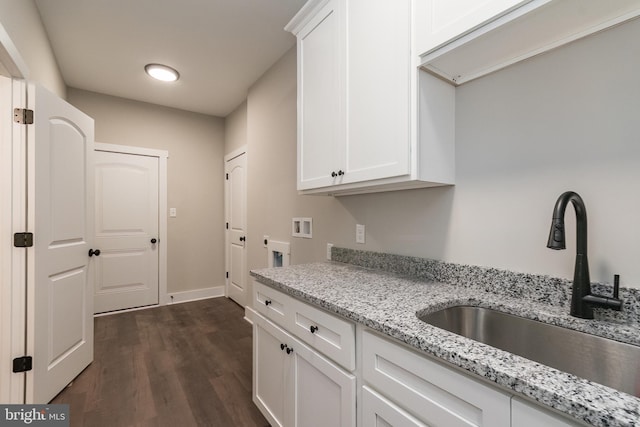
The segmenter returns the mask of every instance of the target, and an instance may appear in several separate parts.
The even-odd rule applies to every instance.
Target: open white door
[[[33,358],[33,369],[27,373],[26,392],[26,403],[48,403],[93,360],[93,287],[89,253],[93,243],[93,168],[94,122],[91,118],[43,88],[28,84],[28,108],[34,111],[34,123],[27,126],[28,171],[27,176],[27,214],[28,230],[34,234],[34,246],[27,251],[27,351]]]
[[[246,244],[246,153],[243,149],[241,152],[227,156],[225,160],[226,185],[225,190],[225,203],[227,236],[226,251],[227,265],[226,296],[232,299],[243,307],[247,305],[247,288],[246,281],[247,277]]]

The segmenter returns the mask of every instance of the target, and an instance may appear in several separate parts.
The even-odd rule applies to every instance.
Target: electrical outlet
[[[364,244],[365,242],[365,225],[360,224],[356,224],[356,243]]]
[[[327,243],[327,249],[326,256],[327,260],[331,260],[331,252],[333,245],[332,243]]]
[[[172,217],[176,217],[177,215],[177,209],[175,208],[170,208],[169,211],[169,216]]]

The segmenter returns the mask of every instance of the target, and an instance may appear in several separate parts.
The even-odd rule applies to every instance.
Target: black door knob
[[[242,242],[246,241],[246,237],[244,236],[243,236],[238,239]]]
[[[101,252],[99,249],[93,250],[95,249],[90,249],[88,253],[89,257],[95,256],[99,256]]]
[[[317,330],[318,332],[318,327],[316,326],[312,326],[314,325],[310,326],[310,331],[312,334],[316,332]]]
[[[338,174],[334,171],[331,172],[331,177],[334,177],[334,179],[337,175]]]
[[[157,243],[157,239],[155,238],[153,238],[150,240],[152,244],[156,244]]]
[[[341,169],[340,171],[339,169],[338,174],[340,176],[344,175],[344,173]]]
[[[264,304],[267,306],[271,304],[273,302],[270,300],[265,300]]]
[[[293,349],[288,347],[286,349],[287,354],[289,354],[293,352]]]
[[[285,350],[283,349],[287,348],[287,345],[282,343],[280,345],[281,350]]]

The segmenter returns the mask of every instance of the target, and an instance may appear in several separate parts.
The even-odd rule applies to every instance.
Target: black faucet
[[[570,314],[575,317],[593,319],[593,306],[599,306],[621,311],[623,301],[618,299],[619,291],[619,276],[615,276],[613,298],[591,294],[589,271],[587,255],[587,224],[586,209],[582,199],[576,192],[568,191],[559,196],[555,204],[547,247],[556,250],[566,249],[564,223],[564,218],[567,205],[571,201],[575,210],[577,222],[577,249],[573,282]]]

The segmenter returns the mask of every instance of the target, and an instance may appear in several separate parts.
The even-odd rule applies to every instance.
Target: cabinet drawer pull
[[[265,300],[264,304],[266,305],[264,306],[267,306],[273,303],[272,302],[271,300]]]
[[[312,334],[316,332],[317,330],[318,332],[318,327],[316,326],[312,326],[314,325],[310,326],[310,331]]]

